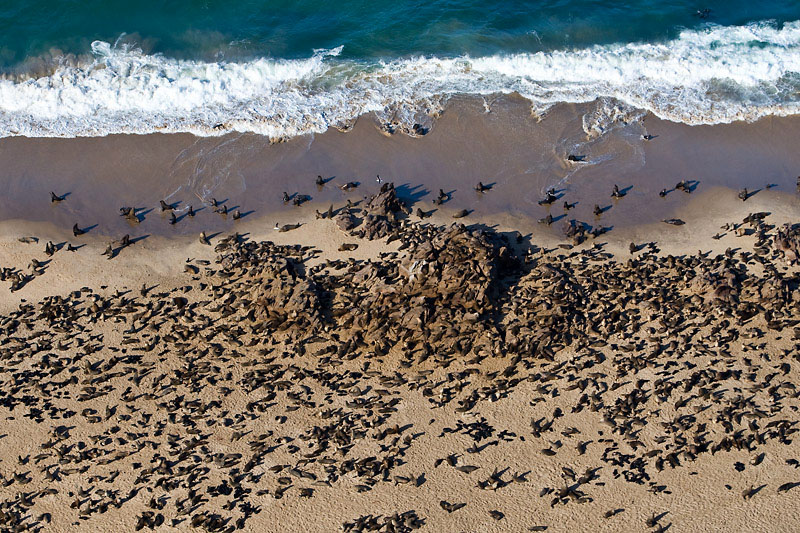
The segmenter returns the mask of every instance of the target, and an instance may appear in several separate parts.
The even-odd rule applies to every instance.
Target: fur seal
[[[547,205],[551,204],[557,200],[554,189],[550,188],[546,193],[545,198],[539,201],[539,205]]]
[[[287,232],[298,228],[302,225],[301,223],[291,224],[287,224],[280,226],[276,223],[275,228],[273,228],[280,232]]]
[[[593,228],[589,231],[589,232],[592,237],[595,238],[604,234],[608,231],[608,229],[602,226],[598,226]]]

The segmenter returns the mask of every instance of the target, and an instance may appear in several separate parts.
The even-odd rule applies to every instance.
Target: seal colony
[[[368,259],[326,258],[313,246],[277,244],[238,233],[216,238],[201,234],[201,244],[214,246],[215,262],[190,258],[176,287],[144,286],[138,291],[89,287],[27,303],[0,317],[0,526],[7,531],[52,530],[351,531],[563,531],[566,524],[585,530],[680,531],[712,529],[734,515],[762,521],[778,514],[788,530],[797,526],[796,502],[800,476],[798,368],[800,364],[800,225],[771,225],[769,213],[752,213],[734,227],[754,239],[752,250],[729,248],[724,254],[663,255],[654,243],[631,244],[625,258],[605,250],[584,223],[572,221],[564,231],[572,243],[550,250],[526,243],[525,236],[450,221],[445,226],[414,219],[390,182],[363,203],[320,214],[350,239],[385,240],[388,249]],[[20,289],[48,267],[38,260],[29,274],[2,264],[0,279],[8,289]],[[127,236],[110,250],[113,255],[136,241]],[[757,530],[765,524],[745,523],[742,530]]]

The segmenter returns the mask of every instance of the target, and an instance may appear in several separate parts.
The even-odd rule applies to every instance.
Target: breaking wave
[[[204,136],[234,131],[258,133],[277,140],[334,128],[347,129],[359,115],[374,112],[387,128],[414,134],[414,124],[424,124],[442,112],[449,96],[518,93],[531,101],[532,111],[539,113],[560,102],[578,103],[610,98],[669,120],[691,124],[709,124],[756,119],[768,115],[790,115],[798,113],[800,101],[800,21],[777,26],[766,23],[682,31],[677,39],[662,43],[632,43],[536,53],[454,58],[422,57],[370,62],[338,59],[341,48],[316,51],[309,59],[289,60],[263,58],[237,63],[206,63],[144,54],[139,49],[95,41],[90,58],[77,64],[67,62],[45,77],[0,80],[0,136],[62,137],[97,136],[119,133],[186,132]]]

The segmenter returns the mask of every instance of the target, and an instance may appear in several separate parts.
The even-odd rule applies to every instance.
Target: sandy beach
[[[385,136],[364,116],[350,133],[332,132],[271,145],[257,135],[199,139],[186,135],[117,136],[88,139],[0,139],[0,167],[8,192],[0,198],[0,526],[7,531],[505,531],[795,531],[799,530],[800,450],[797,441],[800,320],[797,152],[790,149],[800,121],[774,118],[750,124],[689,128],[648,117],[595,140],[578,126],[589,110],[564,105],[542,118],[519,112],[525,104],[511,97],[484,116],[474,99],[455,104],[425,137]],[[298,208],[282,200],[282,192],[311,197]],[[136,207],[137,223],[119,214],[122,206]],[[559,198],[550,205],[538,204],[551,186]],[[227,216],[212,212],[211,197],[229,208]],[[479,180],[491,188],[481,193],[472,190]],[[684,179],[690,192],[674,189]],[[162,213],[159,199],[174,206]]]
[[[161,2],[18,0],[0,3],[0,532],[386,533],[617,533],[797,533],[800,529],[800,113],[800,3],[793,0],[758,2],[433,1],[349,2]]]

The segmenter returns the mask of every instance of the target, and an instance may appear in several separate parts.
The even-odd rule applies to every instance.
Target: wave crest
[[[778,27],[769,24],[685,30],[675,40],[661,44],[634,43],[569,50],[472,58],[420,57],[370,63],[337,59],[342,48],[316,51],[312,57],[303,60],[259,59],[238,63],[204,63],[144,54],[139,50],[98,41],[92,44],[92,59],[82,64],[65,64],[47,76],[34,79],[0,81],[0,134],[55,137],[96,136],[118,133],[187,132],[199,135],[216,135],[232,130],[282,138],[323,131],[331,127],[347,129],[358,116],[373,111],[388,128],[415,133],[414,124],[424,124],[443,110],[447,97],[456,94],[505,94],[515,92],[530,100],[534,112],[540,112],[559,102],[581,103],[609,97],[669,120],[697,125],[757,119],[767,115],[797,114],[800,91],[800,21]]]

